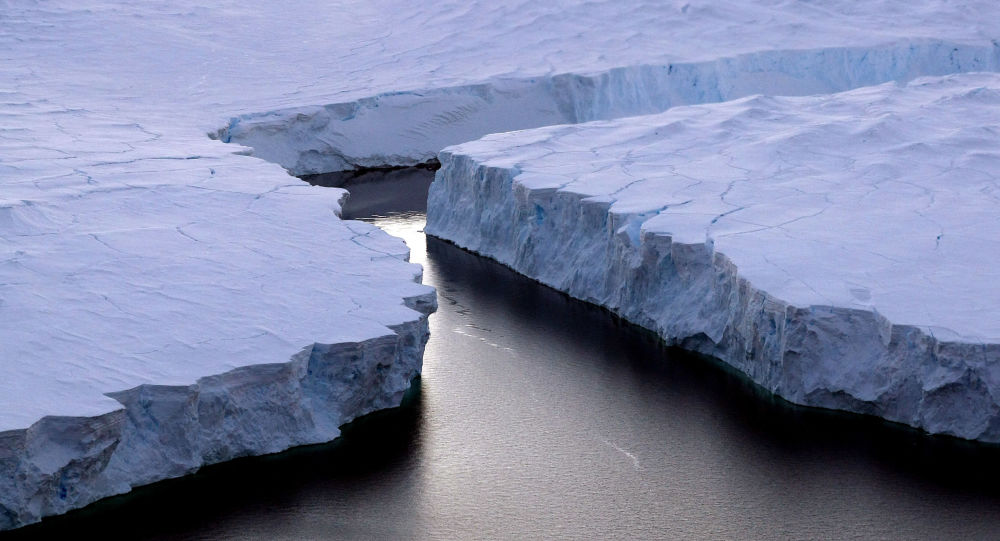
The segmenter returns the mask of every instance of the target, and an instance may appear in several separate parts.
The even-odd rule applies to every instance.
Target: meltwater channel
[[[12,537],[89,536],[137,539],[992,539],[1000,537],[1000,448],[929,436],[875,419],[789,406],[714,361],[663,347],[653,335],[518,275],[497,264],[422,234],[426,195],[434,171],[407,169],[369,173],[348,181],[352,195],[344,217],[370,221],[408,242],[412,260],[424,265],[424,281],[438,288],[440,309],[433,317],[423,372],[401,408],[371,415],[348,426],[338,442],[209,467],[194,476],[156,484],[14,533]],[[309,178],[314,183],[342,184],[346,175]]]

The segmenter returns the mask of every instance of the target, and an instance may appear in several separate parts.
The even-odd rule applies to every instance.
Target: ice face
[[[873,414],[938,433],[1000,442],[996,370],[1000,363],[1000,271],[996,267],[1000,205],[994,172],[999,170],[1000,76],[991,73],[918,79],[905,86],[889,84],[826,96],[795,98],[754,97],[713,105],[675,108],[663,114],[492,135],[442,151],[442,168],[430,190],[427,232],[493,258],[570,295],[602,305],[632,321],[656,331],[667,341],[719,357],[773,392],[797,403]]]

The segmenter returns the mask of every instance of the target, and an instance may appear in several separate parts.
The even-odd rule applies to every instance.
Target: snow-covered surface
[[[407,246],[371,225],[338,219],[343,190],[315,188],[287,175],[279,166],[233,154],[234,147],[212,141],[189,126],[158,132],[114,116],[29,102],[3,109],[2,189],[0,196],[0,335],[0,529],[31,522],[137,485],[194,471],[202,464],[336,438],[340,425],[374,409],[395,406],[420,368],[427,314],[435,304],[433,289],[419,284],[420,267],[406,262]]]
[[[996,442],[1000,436],[1000,326],[1000,74],[961,74],[814,97],[753,97],[717,104],[674,108],[662,114],[498,134],[446,149],[429,198],[427,231],[494,258],[574,296],[595,302],[659,332],[665,339],[717,355],[772,390],[796,402],[873,413],[933,431]]]
[[[0,30],[0,79],[6,103],[47,102],[56,107],[114,114],[122,122],[135,122],[154,133],[177,126],[255,147],[258,155],[299,173],[322,172],[355,165],[408,164],[432,158],[440,148],[494,132],[660,111],[671,105],[716,101],[754,94],[803,94],[834,91],[923,75],[998,68],[997,25],[1000,6],[990,1],[967,2],[879,0],[694,2],[629,1],[482,2],[472,1],[401,2],[397,0],[322,2],[295,0],[280,3],[222,1],[207,5],[188,1],[131,4],[101,0],[37,2],[7,1]]]
[[[0,208],[4,257],[0,272],[1,341],[5,360],[0,366],[0,431],[26,428],[44,415],[99,415],[122,406],[103,394],[145,383],[172,385],[193,383],[198,377],[249,365],[285,361],[308,344],[363,340],[387,334],[387,327],[414,320],[420,315],[403,305],[402,298],[426,295],[430,289],[416,283],[421,269],[402,262],[407,248],[366,223],[341,223],[335,214],[342,191],[311,188],[272,165],[231,158],[217,148],[184,148],[202,155],[166,154],[160,143],[134,126],[116,126],[108,119],[104,135],[118,137],[123,153],[89,152],[72,144],[59,146],[66,156],[48,163],[46,173],[5,183]],[[76,130],[82,140],[90,126],[72,116],[60,122],[65,130]]]
[[[0,456],[5,471],[19,471],[18,490],[37,490],[32,509],[0,510],[0,526],[60,511],[137,482],[190,471],[203,461],[273,448],[242,444],[136,478],[68,499],[58,480],[95,449],[93,430],[27,428],[44,416],[92,416],[83,425],[121,412],[121,402],[106,396],[141,384],[194,385],[204,377],[269,363],[290,363],[309,345],[390,337],[388,326],[417,337],[422,314],[404,307],[403,298],[427,311],[430,291],[412,282],[419,270],[398,260],[405,247],[364,225],[341,223],[334,215],[340,193],[301,186],[273,164],[241,155],[250,151],[227,142],[255,146],[253,153],[299,173],[424,161],[444,146],[496,131],[659,111],[678,104],[718,101],[755,93],[808,95],[928,74],[999,69],[998,8],[994,2],[893,1],[591,2],[376,1],[194,2],[188,0],[129,3],[102,0],[0,0],[0,345],[0,437],[22,451]],[[318,432],[287,440],[310,441]]]

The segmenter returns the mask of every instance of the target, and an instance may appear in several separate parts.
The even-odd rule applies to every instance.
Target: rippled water
[[[907,539],[1000,538],[1000,448],[929,437],[873,419],[792,407],[769,396],[713,361],[662,347],[656,339],[594,307],[573,300],[443,242],[422,236],[423,204],[432,171],[402,170],[354,178],[347,216],[370,220],[409,243],[413,260],[425,265],[425,280],[439,289],[440,310],[433,315],[423,374],[402,408],[370,416],[349,426],[339,442],[211,467],[190,478],[160,483],[21,532],[17,535],[95,534],[103,537],[223,539],[522,539],[526,538]],[[345,176],[310,179],[339,185]]]

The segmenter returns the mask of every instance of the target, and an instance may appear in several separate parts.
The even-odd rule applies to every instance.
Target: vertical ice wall
[[[218,375],[204,377],[189,386],[145,385],[110,395],[122,404],[121,409],[98,417],[45,417],[26,429],[0,433],[0,530],[13,528],[80,507],[108,496],[128,492],[133,487],[194,472],[202,466],[244,456],[274,453],[294,446],[332,441],[340,434],[339,427],[369,412],[398,406],[411,381],[419,374],[428,333],[426,316],[436,305],[433,293],[409,301],[424,313],[412,322],[397,326],[391,334],[357,343],[315,344],[295,355],[289,362],[249,366]]]

